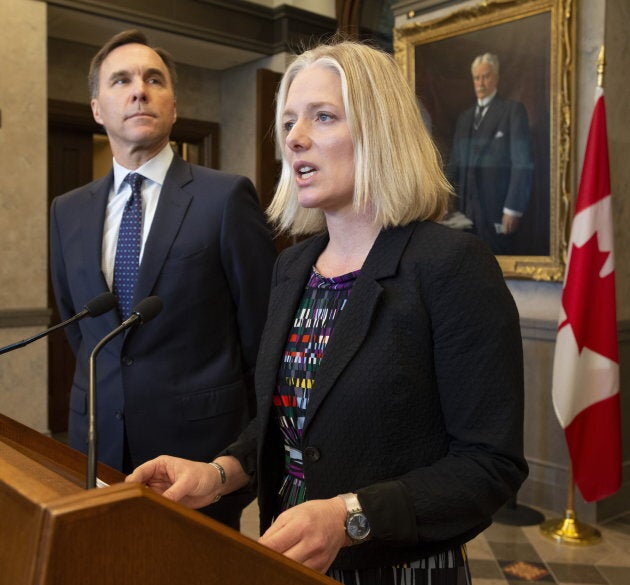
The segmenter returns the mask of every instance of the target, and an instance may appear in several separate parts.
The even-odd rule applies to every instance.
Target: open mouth
[[[298,176],[302,179],[307,179],[311,177],[315,174],[316,170],[315,168],[307,165],[305,165],[298,168],[297,171]]]

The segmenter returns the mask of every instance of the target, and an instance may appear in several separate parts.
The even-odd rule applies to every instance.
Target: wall
[[[29,337],[48,326],[47,295],[46,155],[47,116],[46,103],[46,4],[32,0],[1,0],[0,5],[0,53],[2,57],[2,80],[0,84],[0,249],[2,253],[0,265],[0,347]],[[39,342],[0,357],[0,411],[43,432],[47,429],[47,347],[45,342]]]
[[[274,56],[234,68],[223,72],[222,77],[221,154],[221,169],[229,172],[246,175],[255,183],[256,175],[256,148],[255,143],[256,121],[256,70],[264,68],[283,73],[291,56],[286,53],[281,53]]]
[[[624,195],[627,191],[630,175],[625,159],[628,149],[626,128],[630,110],[627,85],[623,78],[630,62],[627,51],[627,33],[619,19],[630,17],[630,6],[623,0],[608,0],[602,3],[577,0],[577,16],[575,141],[573,154],[575,193],[577,189],[592,112],[597,81],[597,58],[602,45],[606,45],[607,61],[605,86],[606,92],[615,239],[615,256],[622,406],[622,421],[630,418],[630,403],[622,397],[630,386],[630,333],[628,321],[630,314],[630,266],[628,261],[630,234],[626,228],[630,211]],[[560,285],[525,282],[512,282],[511,286],[525,322],[531,321],[534,327],[524,327],[524,345],[526,364],[526,446],[531,475],[520,493],[526,501],[561,512],[566,504],[566,488],[568,484],[568,456],[564,439],[554,414],[550,398],[551,378],[555,345],[555,328],[558,310],[553,311],[554,305],[559,306]],[[630,486],[628,478],[630,447],[630,431],[626,425],[623,442],[625,480],[621,490],[611,497],[593,504],[586,504],[576,488],[576,509],[580,518],[586,521],[598,521],[612,517],[630,508]],[[548,294],[548,303],[540,293],[548,287],[557,289],[556,294]]]
[[[49,75],[47,92],[47,56],[46,3],[33,0],[1,0],[0,5],[0,50],[3,56],[0,90],[0,250],[0,346],[32,335],[48,326],[46,267],[47,258],[46,149],[46,98],[88,102],[86,83],[87,67],[96,47],[54,40],[48,41]],[[594,61],[602,41],[606,40],[608,65],[606,78],[609,138],[615,218],[617,284],[621,355],[622,393],[627,392],[630,360],[630,258],[629,205],[625,196],[630,190],[630,166],[625,162],[630,148],[627,129],[630,101],[626,72],[630,61],[629,41],[626,30],[630,15],[628,0],[578,0],[578,37],[576,127],[576,169],[581,160],[590,117],[595,76]],[[519,501],[561,512],[565,502],[567,471],[566,447],[550,403],[551,372],[561,284],[532,281],[508,281],[521,313],[526,361],[526,451],[532,474],[519,495]],[[222,169],[255,178],[256,69],[263,67],[283,72],[290,57],[284,53],[221,72],[189,66],[179,66],[178,110],[179,116],[217,122],[221,124]],[[0,411],[45,432],[47,428],[47,375],[46,344],[42,340],[14,353],[0,356]],[[578,511],[586,521],[615,515],[618,500],[630,500],[627,486],[618,498],[610,498],[598,506],[578,504]],[[626,431],[624,453],[630,453],[630,431]],[[277,0],[258,3],[276,7]],[[405,17],[397,18],[397,25],[408,23]],[[627,414],[630,402],[621,398]],[[333,2],[318,5],[328,10]],[[452,2],[442,13],[454,10]]]
[[[630,42],[627,25],[630,20],[630,4],[625,0],[607,0],[605,20],[606,73],[604,83],[606,94],[607,120],[615,237],[615,261],[620,353],[622,419],[624,470],[624,485],[616,500],[624,498],[628,509],[630,500],[630,400],[628,394],[630,390],[630,264],[630,204],[628,197],[630,190],[630,166],[627,161],[630,150],[630,136],[628,130],[628,121],[630,117],[630,87],[627,73],[630,67]],[[617,511],[612,497],[602,503],[605,512],[611,515]]]
[[[622,399],[630,384],[630,295],[628,291],[630,284],[630,233],[627,229],[630,211],[625,195],[630,187],[630,169],[625,160],[629,151],[627,121],[630,117],[630,103],[626,71],[630,63],[627,29],[630,7],[626,0],[576,0],[576,60],[574,65],[576,74],[575,103],[575,137],[572,154],[573,166],[573,193],[575,194],[593,107],[597,75],[596,66],[600,46],[605,43],[608,63],[606,79],[609,139],[614,217],[618,319],[623,420],[630,418],[630,401]],[[519,502],[563,513],[567,502],[568,470],[568,455],[563,433],[555,416],[551,398],[551,387],[557,323],[563,284],[520,280],[508,280],[508,285],[516,301],[521,318],[525,365],[525,453],[530,465],[530,475],[519,493]],[[626,480],[621,490],[613,496],[595,504],[584,503],[577,489],[575,493],[575,508],[580,519],[587,522],[604,520],[630,509],[630,485],[628,477],[630,446],[630,427],[624,433],[624,473]],[[456,10],[477,5],[478,1],[447,2],[403,0],[394,5],[397,27],[416,21],[427,21],[446,16]],[[416,10],[415,19],[406,18],[409,10]],[[434,7],[422,13],[422,8]]]
[[[99,47],[50,38],[48,42],[48,88],[49,98],[85,104],[89,103],[89,93],[87,87],[87,76],[90,62]],[[221,115],[220,72],[188,65],[177,64],[178,81],[177,92],[177,108],[179,117],[218,122]]]
[[[332,18],[335,18],[335,0],[249,0],[254,3],[273,8],[283,5],[289,5],[318,14]]]
[[[177,109],[179,117],[220,123],[220,166],[222,170],[247,176],[254,181],[256,174],[255,162],[256,150],[254,141],[256,125],[256,71],[260,68],[266,68],[281,72],[286,68],[287,54],[281,53],[272,57],[265,58],[223,71],[215,71],[178,63]],[[90,102],[87,87],[87,73],[90,61],[98,48],[91,46],[52,38],[48,40],[49,52],[49,73],[48,90],[50,98],[86,104]]]
[[[627,197],[630,192],[630,165],[628,165],[628,153],[630,153],[630,133],[628,127],[630,116],[630,85],[627,74],[630,61],[630,38],[628,34],[628,22],[630,22],[630,3],[625,0],[608,0],[605,19],[606,41],[606,72],[605,83],[612,189],[614,200],[615,230],[615,240],[626,244],[629,238],[630,212],[630,202]],[[616,256],[615,263],[617,283],[617,299],[621,301],[618,309],[619,317],[626,320],[630,319],[630,245],[616,245]]]

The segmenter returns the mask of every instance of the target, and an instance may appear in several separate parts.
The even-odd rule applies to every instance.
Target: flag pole
[[[546,536],[562,544],[587,545],[595,544],[601,540],[601,534],[599,530],[577,520],[574,505],[574,497],[575,487],[571,464],[569,464],[567,498],[567,502],[564,518],[559,518],[553,519],[543,522],[540,526],[540,531]]]
[[[602,44],[598,57],[597,66],[597,88],[603,88],[604,79],[605,63],[605,48]]]
[[[600,531],[593,527],[577,520],[574,507],[575,499],[575,484],[573,474],[573,467],[569,459],[567,501],[564,518],[559,518],[553,519],[543,522],[540,526],[540,531],[547,537],[552,539],[561,544],[586,545],[595,544],[601,540],[601,535]],[[598,55],[597,68],[597,88],[603,88],[605,61],[605,55],[603,44]]]

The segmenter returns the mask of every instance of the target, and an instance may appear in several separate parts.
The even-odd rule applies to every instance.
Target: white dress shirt
[[[114,180],[109,196],[104,223],[102,246],[101,268],[110,289],[112,289],[115,257],[120,223],[125,205],[131,194],[131,186],[123,180],[131,172],[139,173],[145,177],[141,187],[143,206],[142,241],[140,255],[140,263],[143,256],[144,248],[152,223],[165,177],[174,155],[170,142],[158,154],[134,171],[125,168],[113,159]]]

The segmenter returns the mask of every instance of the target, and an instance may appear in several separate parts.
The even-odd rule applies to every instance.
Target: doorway
[[[55,100],[48,101],[48,210],[53,198],[102,176],[109,172],[112,157],[107,137],[102,127],[93,120],[90,106]],[[74,356],[63,331],[57,331],[48,337],[48,422],[51,433],[63,433],[67,431],[68,405],[75,364]],[[174,149],[187,161],[214,168],[219,168],[219,125],[215,123],[179,118],[173,128],[171,138]],[[51,311],[51,322],[57,324],[60,320],[49,278],[48,293],[48,305]]]

